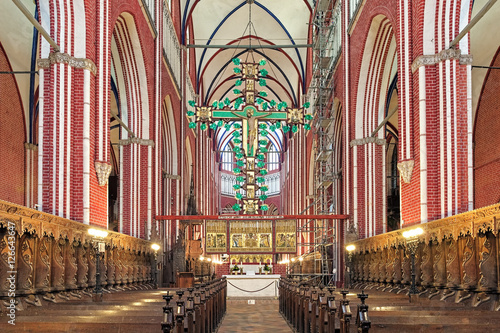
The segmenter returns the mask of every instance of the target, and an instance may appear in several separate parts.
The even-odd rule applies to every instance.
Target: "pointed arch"
[[[374,131],[386,116],[386,98],[394,71],[397,67],[397,50],[394,30],[389,20],[384,15],[378,15],[373,18],[367,38],[360,68],[360,75],[357,90],[355,121],[355,141],[353,145],[353,182],[355,183],[353,209],[354,222],[358,223],[358,227],[365,231],[365,235],[369,237],[385,231],[387,222],[386,173],[386,160],[381,157],[386,155],[385,130]]]
[[[167,176],[171,175],[175,175],[179,174],[179,167],[177,137],[175,122],[171,98],[168,94],[164,100],[162,106],[162,154],[161,152],[162,160],[163,184],[164,202],[163,214],[170,215],[173,211],[173,208],[169,203],[173,193],[174,188],[173,183],[175,180]]]
[[[120,118],[131,131],[121,130],[120,137],[120,156],[119,167],[121,171],[119,177],[119,196],[120,200],[119,227],[120,232],[126,233],[136,237],[144,237],[144,222],[146,219],[149,229],[153,215],[148,212],[150,204],[146,207],[140,204],[143,199],[152,200],[151,196],[147,193],[152,181],[151,169],[152,163],[152,146],[147,143],[150,137],[150,109],[144,58],[136,24],[132,15],[123,12],[116,21],[111,40],[111,51],[112,77],[115,83],[118,94],[117,102],[120,106]],[[130,141],[133,135],[146,144],[142,144]],[[147,166],[145,166],[144,160],[147,160]],[[105,135],[103,132],[96,135]]]

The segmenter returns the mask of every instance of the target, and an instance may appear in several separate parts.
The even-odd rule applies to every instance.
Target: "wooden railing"
[[[203,332],[215,332],[220,324],[226,311],[227,282],[225,277],[223,278],[215,279],[207,283],[200,284],[196,284],[194,288],[178,289],[172,289],[162,298],[167,302],[163,308],[164,318],[161,324],[161,328],[163,333],[178,332],[200,333]]]
[[[354,242],[355,249],[348,257],[346,266],[351,270],[346,275],[351,278],[355,287],[366,288],[376,288],[387,291],[408,292],[411,281],[410,243],[416,244],[415,259],[415,281],[420,297],[437,298],[441,300],[453,300],[457,303],[463,302],[474,307],[485,304],[481,307],[499,310],[498,295],[500,288],[499,270],[500,266],[500,246],[498,234],[500,227],[500,204],[494,205],[431,222]],[[403,232],[420,226],[424,232],[410,241],[403,237]]]
[[[40,307],[44,301],[54,302],[84,295],[90,296],[96,282],[96,251],[88,231],[91,226],[0,200],[0,298],[7,301],[14,300],[20,309],[26,303]],[[150,242],[110,231],[108,236],[104,239],[105,249],[103,258],[100,262],[100,280],[106,291],[151,287],[153,282],[154,254]]]
[[[342,333],[348,333],[351,329],[351,321],[355,324],[358,332],[368,333],[371,323],[368,316],[368,306],[364,303],[368,296],[363,292],[357,296],[362,301],[357,307],[354,320],[350,307],[350,301],[347,297],[349,290],[343,290],[339,293],[335,292],[335,287],[331,286],[327,287],[311,285],[307,282],[297,280],[282,278],[279,285],[279,308],[280,312],[295,332],[299,333],[310,332],[315,332],[322,333],[338,331]],[[338,304],[334,299],[339,296]]]

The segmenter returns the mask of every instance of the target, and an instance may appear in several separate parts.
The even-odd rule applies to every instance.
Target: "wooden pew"
[[[220,324],[225,313],[226,309],[227,282],[225,278],[220,278],[202,284],[198,284],[193,288],[181,289],[173,290],[163,297],[167,304],[163,307],[164,317],[161,326],[163,333],[169,333],[174,332],[179,333],[183,332],[194,333],[210,333],[216,330]],[[175,304],[170,302],[175,298]]]

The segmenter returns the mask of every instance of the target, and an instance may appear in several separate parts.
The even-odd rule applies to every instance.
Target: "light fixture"
[[[305,259],[303,257],[299,257],[299,261],[301,262]]]
[[[347,263],[346,267],[347,273],[345,276],[346,279],[348,279],[345,283],[348,288],[350,288],[352,284],[352,260],[353,252],[356,248],[354,244],[351,244],[346,246],[348,261],[347,259]]]
[[[407,231],[403,232],[403,237],[408,238],[410,238],[418,236],[422,234],[423,234],[423,229],[419,227],[419,228],[412,229]]]
[[[291,261],[294,262],[296,261],[296,258],[291,258]]]
[[[416,286],[416,278],[415,259],[419,244],[419,240],[418,236],[424,233],[423,228],[420,227],[403,232],[403,236],[406,240],[406,248],[410,252],[411,264],[411,283],[409,291],[409,296],[410,302],[414,301],[418,296],[419,291]]]
[[[101,238],[106,238],[108,236],[108,232],[107,231],[91,228],[92,229],[88,229],[88,234],[94,237]]]
[[[158,269],[157,258],[158,254],[157,253],[160,248],[160,245],[153,243],[151,246],[151,248],[155,251],[154,256],[154,265],[153,272],[154,276],[153,279],[154,287],[157,288],[158,288],[158,277],[157,279]]]
[[[201,261],[203,261],[205,258],[202,256],[200,256],[199,259]]]
[[[104,258],[105,247],[106,245],[104,239],[108,236],[108,232],[104,230],[95,229],[93,228],[88,229],[88,234],[93,237],[93,241],[95,252],[96,268],[95,275],[96,273],[94,293],[92,297],[94,302],[102,302],[102,294],[103,296],[101,280],[100,264],[101,254]]]

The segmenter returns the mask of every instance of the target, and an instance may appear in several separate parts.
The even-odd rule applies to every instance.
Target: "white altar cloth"
[[[227,287],[227,297],[245,297],[249,298],[270,297],[278,297],[278,285],[281,275],[224,275],[227,279],[228,284]]]

